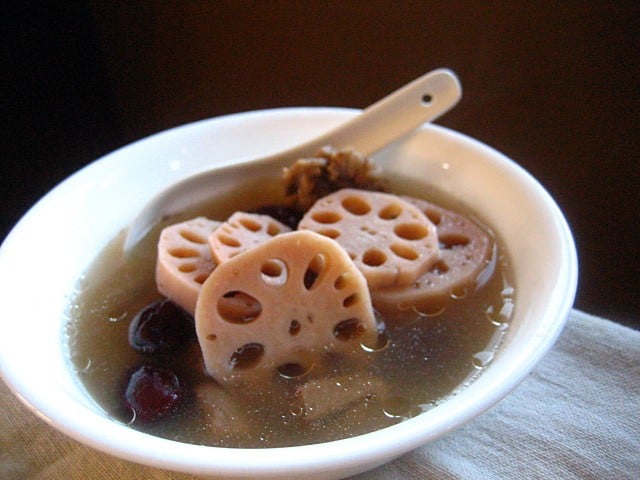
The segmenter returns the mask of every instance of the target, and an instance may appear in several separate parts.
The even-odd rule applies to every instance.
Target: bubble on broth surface
[[[472,363],[475,368],[481,369],[486,367],[493,359],[494,355],[494,351],[483,351],[477,353],[473,355],[472,359]]]

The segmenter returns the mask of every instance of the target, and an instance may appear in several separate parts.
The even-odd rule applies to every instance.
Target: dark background
[[[3,124],[1,238],[23,213],[59,181],[99,156],[148,134],[199,119],[240,111],[285,106],[330,106],[363,107],[434,67],[450,67],[459,74],[464,90],[462,103],[438,122],[488,143],[520,163],[543,183],[564,210],[576,238],[581,270],[576,307],[640,329],[639,220],[640,2],[454,1],[441,2],[280,1],[270,2],[63,2],[59,5],[25,4],[2,6]]]

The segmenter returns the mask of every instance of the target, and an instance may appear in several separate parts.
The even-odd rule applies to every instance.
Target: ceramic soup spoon
[[[240,182],[252,178],[261,178],[290,165],[298,159],[315,155],[320,148],[329,145],[337,149],[352,148],[364,155],[368,156],[406,135],[424,123],[432,121],[448,111],[458,102],[461,96],[461,87],[456,75],[448,69],[437,69],[418,78],[373,104],[349,121],[328,132],[285,151],[264,157],[239,159],[230,164],[217,166],[188,177],[163,190],[150,201],[134,219],[129,227],[124,245],[125,253],[129,251],[162,219],[185,210],[232,188]]]

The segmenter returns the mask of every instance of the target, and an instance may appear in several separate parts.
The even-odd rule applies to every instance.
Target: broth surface
[[[378,318],[386,326],[387,347],[369,353],[366,365],[327,361],[315,370],[340,377],[338,382],[366,385],[382,380],[385,394],[367,396],[334,414],[311,421],[304,419],[292,393],[302,380],[280,378],[268,387],[229,392],[216,388],[214,381],[205,374],[197,339],[177,354],[160,358],[150,358],[134,351],[128,344],[128,326],[135,314],[151,302],[162,298],[155,288],[155,266],[157,237],[162,226],[199,215],[222,221],[236,210],[245,210],[279,202],[279,182],[263,181],[257,189],[255,185],[238,186],[237,191],[159,225],[126,259],[122,252],[125,231],[118,235],[99,256],[78,285],[78,293],[70,309],[69,340],[71,359],[86,390],[107,413],[132,427],[158,436],[189,443],[230,447],[276,447],[314,443],[349,437],[386,427],[430,409],[472,381],[490,361],[506,328],[514,299],[514,291],[509,281],[508,262],[499,246],[495,257],[495,274],[477,292],[468,292],[450,303],[444,311],[429,316],[408,308],[403,319]],[[133,421],[132,414],[122,406],[123,389],[130,371],[145,362],[169,368],[195,390],[180,412],[161,422],[146,425]],[[426,189],[405,179],[390,179],[391,191],[415,196]],[[429,190],[429,201],[472,217],[473,212],[449,199]],[[197,399],[203,395],[218,395],[214,408],[204,407]],[[230,428],[220,428],[217,406],[225,405],[225,423]]]

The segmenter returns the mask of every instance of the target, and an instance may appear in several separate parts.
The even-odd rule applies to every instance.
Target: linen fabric
[[[471,423],[447,435],[372,471],[357,475],[353,480],[437,479],[449,480],[526,479],[640,479],[640,332],[573,309],[564,330],[555,345],[528,377],[507,397]],[[32,413],[11,394],[5,384],[0,381],[0,479],[44,479],[59,480],[112,479],[187,480],[195,477],[134,464],[91,449],[55,430]]]

